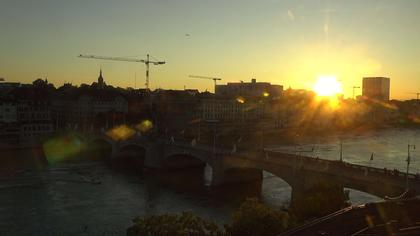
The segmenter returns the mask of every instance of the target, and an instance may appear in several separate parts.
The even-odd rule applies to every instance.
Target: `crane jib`
[[[133,62],[137,62],[144,63],[146,66],[146,81],[145,85],[147,90],[149,87],[149,64],[151,63],[154,65],[162,65],[167,63],[164,61],[150,61],[149,58],[149,53],[147,56],[147,60],[139,59],[128,58],[118,57],[109,57],[103,56],[87,55],[79,54],[78,58],[79,57],[81,58],[96,59],[107,60],[120,61]]]

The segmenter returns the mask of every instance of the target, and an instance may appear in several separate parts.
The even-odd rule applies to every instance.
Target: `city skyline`
[[[76,57],[81,53],[105,56],[136,56],[142,60],[149,52],[154,58],[167,61],[166,65],[151,68],[151,88],[182,89],[186,87],[213,91],[213,82],[188,78],[189,74],[222,77],[221,85],[229,82],[248,81],[252,78],[294,88],[312,89],[318,76],[335,76],[341,82],[345,97],[352,97],[352,86],[361,86],[363,77],[382,76],[391,78],[391,99],[413,99],[420,88],[420,65],[416,57],[420,51],[420,32],[416,29],[420,22],[416,15],[420,8],[420,2],[416,1],[287,1],[266,0],[258,3],[251,1],[197,1],[185,0],[173,2],[167,1],[125,1],[116,3],[111,1],[57,1],[45,0],[34,2],[5,0],[0,11],[1,49],[0,62],[3,66],[0,76],[11,82],[29,83],[38,78],[47,78],[57,86],[69,81],[74,84],[91,83],[96,80],[100,67],[104,72],[104,77],[108,84],[123,87],[134,87],[136,78],[136,88],[144,87],[145,77],[145,66],[138,63],[89,60]],[[361,94],[360,88],[355,94]]]

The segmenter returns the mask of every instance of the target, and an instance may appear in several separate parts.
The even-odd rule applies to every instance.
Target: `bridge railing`
[[[407,174],[396,169],[393,170],[385,168],[381,168],[365,166],[363,165],[344,162],[337,160],[329,160],[317,158],[310,157],[302,155],[297,155],[288,153],[284,153],[273,151],[266,151],[269,153],[276,154],[284,157],[286,156],[298,160],[303,163],[307,164],[312,162],[322,163],[326,163],[332,167],[336,166],[338,168],[342,168],[343,166],[357,170],[361,170],[370,173],[375,173],[382,174],[386,176],[396,176],[406,178]],[[409,179],[420,180],[420,176],[418,173],[414,174],[415,173],[409,173],[408,176]]]
[[[380,173],[388,175],[392,175],[396,176],[405,177],[407,176],[407,173],[402,172],[396,169],[390,170],[392,169],[382,168],[372,167],[349,163],[345,162],[346,164],[347,165],[353,168],[357,169],[361,169],[366,170],[369,172],[373,172]],[[416,174],[412,173],[408,173],[408,178],[413,179],[420,179],[418,173]]]
[[[164,142],[168,145],[190,149],[198,150],[202,151],[213,152],[213,147],[208,145],[198,144],[192,145],[191,142],[187,142],[179,141],[172,142],[171,140],[166,140],[165,138]],[[216,154],[228,154],[232,152],[232,150],[218,146],[215,147]]]
[[[335,166],[339,168],[343,167],[343,166],[358,170],[362,170],[368,173],[377,173],[382,174],[386,176],[396,176],[400,177],[407,178],[407,174],[400,171],[396,169],[393,170],[385,168],[381,168],[365,166],[358,164],[349,163],[336,160],[329,160],[318,158],[311,157],[300,155],[269,150],[264,150],[265,153],[277,155],[281,157],[287,157],[290,159],[298,160],[300,165],[307,162],[328,163],[331,167]],[[175,141],[167,137],[148,137],[151,138],[157,139],[167,144],[186,148],[198,150],[202,151],[213,152],[213,146],[200,143],[192,144],[192,140],[183,139],[178,137]],[[249,147],[247,148],[236,148],[236,150],[233,150],[224,146],[216,146],[216,154],[227,154],[229,155],[234,153],[238,154],[245,153],[255,153],[259,151],[264,151],[261,149]],[[418,173],[414,174],[409,172],[408,177],[409,179],[420,180],[420,174]]]

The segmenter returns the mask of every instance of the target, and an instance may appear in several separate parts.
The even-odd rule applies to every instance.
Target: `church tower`
[[[103,78],[102,74],[102,70],[100,70],[100,74],[98,78],[98,87],[101,88],[105,88],[105,84],[106,85]]]

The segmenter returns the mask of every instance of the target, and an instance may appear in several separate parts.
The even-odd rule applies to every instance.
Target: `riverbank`
[[[1,171],[0,172],[0,176],[9,175],[15,171],[19,170],[28,169],[44,169],[48,164],[47,160],[45,156],[43,148],[40,146],[33,146],[35,147],[15,148],[1,149],[0,166]]]

